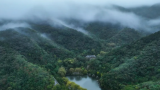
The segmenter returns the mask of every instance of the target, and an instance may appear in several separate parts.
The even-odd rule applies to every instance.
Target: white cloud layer
[[[160,0],[0,0],[0,19],[4,19],[21,20],[35,19],[35,17],[44,20],[53,20],[60,19],[58,20],[65,19],[73,19],[80,20],[86,22],[98,21],[114,23],[118,23],[124,26],[133,28],[137,29],[142,28],[146,25],[142,25],[143,19],[135,14],[133,13],[131,13],[119,11],[112,7],[112,5],[116,5],[125,7],[126,8],[130,8],[144,6],[150,6],[154,4],[160,3]]]
[[[17,28],[22,27],[31,27],[26,23],[8,23],[6,24],[5,24],[1,26],[0,27],[0,31],[4,31],[4,30]]]
[[[108,7],[112,5],[117,5],[125,7],[136,7],[145,5],[149,6],[158,3],[160,3],[160,0],[123,0],[0,0],[0,18],[15,18],[13,19],[25,18],[26,15],[38,14],[42,14],[43,16],[53,16],[57,17],[60,16],[73,17],[78,17],[77,14],[80,15],[84,15],[85,12],[86,14],[86,18],[93,18],[93,15],[97,12],[96,7],[98,10],[102,7]],[[39,12],[40,11],[42,12]],[[47,15],[46,14],[47,12]]]

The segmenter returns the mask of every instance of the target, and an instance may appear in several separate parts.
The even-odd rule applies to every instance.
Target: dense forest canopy
[[[160,43],[160,21],[159,17],[160,1],[156,0],[155,1],[151,0],[146,1],[144,0],[138,1],[140,0],[111,0],[113,1],[105,0],[86,1],[84,0],[79,1],[69,0],[65,1],[63,0],[55,1],[50,0],[46,1],[38,0],[33,1],[31,0],[26,1],[16,0],[11,1],[7,0],[3,1],[0,1],[0,74],[0,90],[87,90],[64,77],[75,75],[79,76],[86,75],[97,79],[102,90],[160,90]]]

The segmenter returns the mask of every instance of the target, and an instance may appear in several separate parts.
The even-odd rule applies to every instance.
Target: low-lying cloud
[[[160,25],[160,18],[155,19],[151,20],[147,23],[150,25]]]
[[[21,27],[27,28],[31,27],[26,23],[21,23],[23,22],[19,23],[15,23],[11,22],[13,23],[8,23],[1,26],[0,27],[0,31],[3,31],[9,29],[13,29]]]
[[[50,24],[54,24],[54,26],[57,21],[62,23],[59,23],[82,32],[87,33],[82,28],[71,25],[66,23],[65,20],[72,19],[81,21],[85,23],[92,22],[100,21],[101,22],[107,22],[115,24],[119,24],[125,27],[128,27],[138,29],[144,29],[148,30],[149,26],[154,26],[155,21],[147,21],[141,17],[132,12],[123,12],[113,7],[113,5],[116,5],[121,6],[127,8],[132,8],[144,6],[151,6],[160,2],[159,0],[132,0],[25,0],[27,1],[21,0],[1,0],[0,3],[0,21],[1,19],[22,20],[30,20],[34,21],[38,19],[49,21]],[[3,30],[7,28],[8,27],[12,27],[12,28],[20,26],[27,26],[23,23],[18,25],[19,24],[13,24],[12,22],[12,24],[1,26],[1,31],[3,28]]]

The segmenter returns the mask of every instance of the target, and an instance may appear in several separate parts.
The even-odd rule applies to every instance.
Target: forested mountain
[[[113,90],[121,90],[119,89],[126,90],[143,90],[141,89],[148,90],[159,90],[160,88],[159,83],[160,77],[159,79],[160,72],[159,74],[159,69],[160,61],[159,63],[160,54],[159,56],[160,49],[159,45],[160,35],[160,31],[149,36],[143,38],[139,40],[128,45],[123,46],[112,51],[108,53],[102,57],[100,57],[97,59],[90,62],[91,73],[92,72],[97,73],[98,70],[100,74],[101,72],[101,77],[100,82],[102,87],[106,90],[106,89]]]
[[[42,68],[37,65],[33,64],[32,63],[27,61],[27,58],[17,52],[13,50],[4,48],[5,47],[0,47],[0,66],[1,64],[0,71],[0,84],[1,90],[27,90],[25,89],[32,90],[36,90],[34,89],[43,90],[51,90],[49,89],[53,88],[55,82],[53,76],[49,74],[46,70]],[[35,82],[37,83],[34,83]]]
[[[133,12],[138,15],[147,19],[152,19],[159,18],[160,12],[156,12],[159,10],[160,6],[160,4],[155,4],[151,6],[144,6],[133,8],[126,8],[118,6],[114,6],[118,8],[117,9],[127,12]]]
[[[47,6],[51,4],[45,4],[43,9],[38,6],[28,11],[30,11],[24,18],[18,17],[19,13],[10,18],[9,13],[5,16],[0,14],[0,90],[87,90],[70,81],[65,77],[68,75],[87,75],[96,79],[97,79],[102,90],[160,90],[160,28],[159,24],[160,22],[159,18],[160,12],[159,13],[160,4],[136,6],[128,8],[117,5],[102,5],[86,4],[82,5],[69,3],[69,6],[58,7],[59,10],[52,8],[53,11]]]
[[[31,27],[23,27],[9,28],[5,30],[0,30],[0,42],[1,50],[0,48],[1,58],[1,70],[0,74],[1,78],[0,81],[0,85],[2,90],[7,90],[5,89],[11,90],[13,89],[20,90],[24,89],[33,90],[38,87],[41,90],[49,90],[55,88],[54,90],[66,89],[67,90],[66,86],[56,87],[54,85],[55,81],[52,77],[56,77],[60,84],[65,85],[65,83],[58,75],[58,71],[62,65],[66,68],[68,75],[70,68],[77,68],[82,67],[85,69],[83,73],[86,74],[86,69],[87,64],[85,59],[85,55],[92,54],[98,55],[102,50],[107,52],[111,50],[111,48],[132,42],[140,38],[142,34],[141,34],[133,29],[126,28],[123,30],[119,27],[113,26],[110,24],[104,25],[106,24],[95,23],[87,25],[86,28],[90,34],[87,35],[83,33],[73,29],[64,26],[62,27],[54,27],[46,23],[46,24],[29,23]],[[132,36],[131,39],[127,40],[130,35]],[[119,38],[118,42],[113,41],[118,38]],[[5,25],[4,21],[1,26]],[[11,21],[6,21],[7,24]],[[33,82],[38,82],[34,85]],[[40,79],[40,77],[44,77]],[[22,86],[25,85],[25,87]]]

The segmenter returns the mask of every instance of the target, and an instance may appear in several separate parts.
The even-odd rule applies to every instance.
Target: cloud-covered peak
[[[125,12],[117,9],[113,7],[114,5],[121,6],[126,8],[130,8],[144,6],[150,6],[155,4],[160,3],[160,1],[158,0],[132,0],[24,0],[1,0],[0,3],[0,19],[4,19],[21,20],[30,20],[34,21],[37,19],[45,20],[47,21],[54,20],[58,20],[63,22],[63,20],[68,19],[73,19],[85,22],[94,22],[96,21],[114,23],[112,24],[117,24],[117,23],[123,26],[138,29],[145,28],[143,27],[147,25],[142,24],[142,22],[145,22],[143,18],[144,17],[141,17],[132,12]]]

